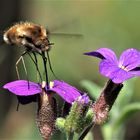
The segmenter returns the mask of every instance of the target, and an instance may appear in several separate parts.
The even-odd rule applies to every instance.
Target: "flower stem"
[[[85,128],[85,129],[80,135],[78,139],[79,140],[83,140],[90,130],[94,125],[93,121],[89,126]]]
[[[69,132],[69,134],[67,136],[67,140],[73,140],[74,134],[74,132]]]

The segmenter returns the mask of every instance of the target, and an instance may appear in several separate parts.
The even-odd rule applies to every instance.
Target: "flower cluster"
[[[140,52],[133,48],[125,50],[121,55],[119,60],[115,53],[111,49],[107,48],[101,48],[95,51],[85,53],[83,54],[95,57],[102,59],[99,65],[99,70],[102,75],[109,78],[109,80],[106,84],[101,93],[99,98],[93,103],[90,99],[87,94],[83,93],[74,87],[63,81],[59,80],[54,80],[46,84],[43,80],[42,83],[35,83],[30,81],[24,80],[19,80],[8,83],[3,86],[3,88],[7,89],[11,92],[19,97],[23,97],[24,98],[34,96],[35,98],[36,94],[39,98],[38,103],[37,124],[39,128],[41,134],[44,139],[49,139],[53,131],[56,126],[61,130],[62,130],[66,133],[67,137],[73,136],[74,132],[80,134],[79,139],[83,139],[88,131],[92,127],[93,123],[97,124],[101,124],[107,119],[109,111],[110,111],[117,97],[123,86],[123,82],[126,80],[136,76],[140,76]],[[63,100],[69,104],[71,108],[67,116],[62,118],[57,118],[56,109],[55,111],[57,105],[53,97],[58,94]],[[29,103],[28,101],[24,103]]]

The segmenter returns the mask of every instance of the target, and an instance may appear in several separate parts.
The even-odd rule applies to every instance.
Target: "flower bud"
[[[51,94],[48,93],[48,95],[44,89],[43,88],[41,95],[40,93],[40,98],[38,106],[38,109],[36,121],[41,135],[44,140],[48,140],[52,134],[52,133],[54,129],[56,117],[54,108],[55,104],[54,106],[54,101],[51,95]]]
[[[72,106],[69,114],[66,119],[65,124],[65,129],[68,133],[75,132],[79,133],[83,130],[85,122],[85,117],[89,107],[89,97],[86,95],[82,95],[84,96],[79,96],[77,100],[74,102]]]
[[[58,129],[62,131],[64,131],[64,129],[65,119],[63,118],[57,118],[56,123],[55,124]]]
[[[95,116],[94,121],[96,124],[100,124],[104,122],[107,119],[108,115],[108,114],[118,95],[123,86],[123,84],[117,84],[113,83],[110,79],[105,86],[105,87],[101,93],[100,97],[97,100],[93,105],[93,111]]]

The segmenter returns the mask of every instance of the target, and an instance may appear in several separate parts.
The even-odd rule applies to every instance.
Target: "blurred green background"
[[[0,0],[0,18],[1,40],[2,41],[2,35],[3,31],[15,23],[21,21],[30,21],[45,26],[51,32],[50,37],[50,41],[54,43],[50,55],[53,68],[57,76],[61,79],[79,88],[80,88],[80,81],[86,79],[94,81],[102,87],[107,79],[99,74],[98,67],[99,60],[89,57],[83,55],[84,52],[95,50],[101,47],[105,47],[112,48],[117,54],[119,56],[123,50],[133,47],[134,48],[140,49],[140,1],[136,0],[87,0],[28,0]],[[18,113],[16,109],[17,102],[16,97],[5,90],[1,87],[6,83],[17,79],[15,69],[15,64],[22,51],[21,49],[15,46],[7,46],[1,42],[0,51],[0,122],[0,140],[41,140],[38,130],[35,123],[36,111],[37,105],[33,103],[25,106],[20,106]],[[127,140],[136,139],[140,139],[140,119],[139,121],[140,114],[137,114],[130,119],[126,125],[129,126],[125,137]],[[36,81],[36,74],[35,69],[28,56],[25,58],[30,81]],[[140,97],[139,90],[140,78],[138,78],[135,83],[135,87],[132,102],[139,101]],[[25,75],[21,75],[22,79],[26,79]],[[50,80],[55,78],[50,74]],[[22,64],[19,69],[23,69]],[[24,71],[20,72],[24,74]],[[41,68],[41,61],[40,66]]]

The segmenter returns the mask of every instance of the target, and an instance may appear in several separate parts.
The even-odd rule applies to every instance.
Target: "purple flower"
[[[50,82],[49,86],[49,90],[47,87],[46,83],[42,82],[42,84],[39,84],[32,82],[24,80],[19,80],[15,81],[8,83],[5,85],[4,84],[4,88],[9,90],[11,92],[19,96],[29,96],[37,94],[41,94],[42,93],[42,89],[45,89],[46,91],[46,93],[50,91],[51,93],[51,91],[56,93],[63,98],[66,102],[71,103],[75,101],[81,94],[80,94],[81,92],[74,87],[68,84],[63,81],[55,80]]]
[[[89,97],[85,94],[83,95],[82,95],[78,97],[78,101],[84,104],[88,104],[90,101]]]
[[[140,64],[140,52],[137,50],[133,48],[125,50],[120,57],[120,59],[118,60],[115,54],[111,49],[105,48],[101,48],[97,50],[92,52],[85,53],[85,55],[88,55],[100,58],[102,61],[100,62],[99,69],[100,73],[105,76],[109,78],[115,83],[122,83],[122,82],[135,76],[140,76],[140,67],[138,67]]]

